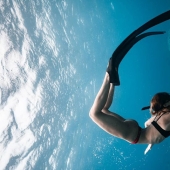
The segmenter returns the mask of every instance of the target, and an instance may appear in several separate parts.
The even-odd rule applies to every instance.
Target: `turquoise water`
[[[59,0],[26,1],[9,0],[0,2],[0,117],[0,169],[5,170],[11,169],[20,170],[31,169],[38,170],[117,170],[170,169],[169,154],[170,154],[169,139],[156,146],[146,155],[143,154],[147,145],[133,145],[109,135],[96,126],[89,118],[88,113],[102,82],[104,76],[107,63],[113,51],[121,42],[124,38],[141,25],[150,19],[168,10],[170,6],[170,0],[165,0],[149,1],[145,0],[138,2],[124,0],[119,2],[111,0],[102,1],[92,0],[81,0],[73,1]],[[166,31],[165,35],[154,36],[146,38],[133,47],[121,64],[119,72],[121,81],[121,86],[117,87],[115,93],[115,100],[111,109],[116,112],[127,118],[134,118],[143,127],[145,121],[151,115],[146,111],[141,113],[140,109],[144,106],[148,104],[152,95],[159,91],[169,91],[170,83],[169,67],[170,63],[170,20],[151,29],[158,31]]]

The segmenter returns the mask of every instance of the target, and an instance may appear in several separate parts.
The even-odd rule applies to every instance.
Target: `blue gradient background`
[[[27,169],[43,170],[41,169],[56,170],[135,170],[170,169],[169,153],[170,155],[169,139],[154,147],[147,155],[143,155],[146,145],[133,145],[109,135],[96,126],[90,119],[88,113],[103,80],[108,61],[112,53],[119,44],[133,31],[152,18],[170,9],[170,0],[148,0],[138,1],[90,0],[69,0],[43,0],[29,1],[9,0],[0,2],[0,118],[0,169],[13,169],[20,170]],[[166,31],[167,34],[148,37],[144,39],[134,46],[121,63],[119,71],[121,84],[115,91],[114,102],[110,109],[127,118],[134,118],[143,127],[144,123],[150,116],[148,111],[140,112],[142,107],[149,104],[151,97],[156,93],[162,91],[170,92],[170,21],[167,21],[150,29],[150,31]]]

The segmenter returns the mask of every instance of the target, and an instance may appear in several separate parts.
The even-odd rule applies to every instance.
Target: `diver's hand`
[[[151,151],[151,149],[153,146],[153,144],[149,144],[144,153],[145,155],[150,149]]]

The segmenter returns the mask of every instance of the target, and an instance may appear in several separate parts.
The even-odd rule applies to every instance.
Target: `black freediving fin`
[[[120,51],[120,52],[114,60],[114,63],[117,68],[118,68],[120,63],[124,57],[127,53],[133,46],[134,45],[139,41],[144,38],[148,36],[162,34],[166,33],[162,31],[162,32],[160,31],[158,32],[149,32],[141,34],[133,39],[126,45],[122,51]]]
[[[168,11],[163,13],[152,19],[131,33],[116,49],[113,53],[112,56],[112,62],[116,69],[118,69],[120,63],[126,54],[132,47],[133,45],[142,39],[148,36],[158,34],[162,34],[165,32],[151,32],[140,34],[150,28],[167,20],[170,19],[170,10]],[[119,83],[116,85],[120,85],[120,81]],[[118,72],[117,73],[118,75]]]
[[[143,32],[150,28],[163,22],[170,19],[170,10],[168,11],[167,11],[163,13],[152,19],[146,23],[144,24],[140,27],[134,31],[119,45],[116,49],[112,55],[113,58],[117,56],[117,55],[131,40]]]

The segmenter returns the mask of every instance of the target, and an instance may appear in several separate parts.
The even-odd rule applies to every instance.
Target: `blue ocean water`
[[[35,1],[13,0],[0,1],[0,124],[0,169],[5,170],[93,170],[117,170],[170,169],[169,154],[170,154],[169,139],[156,146],[146,155],[144,155],[145,145],[133,145],[109,135],[96,126],[90,119],[88,113],[102,82],[108,61],[113,51],[121,42],[124,38],[141,25],[150,19],[168,10],[170,6],[170,0],[165,0],[149,1],[145,0],[136,2],[132,1],[94,0],[79,0],[75,1],[71,0],[37,0]],[[120,67],[120,72],[121,86],[116,88],[114,102],[111,109],[125,117],[137,120],[142,127],[144,123],[150,116],[148,112],[141,112],[140,108],[148,104],[152,95],[159,91],[169,91],[170,83],[169,75],[170,55],[170,20],[152,28],[152,30],[161,31],[166,31],[166,34],[147,38],[136,44],[123,61]]]

